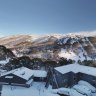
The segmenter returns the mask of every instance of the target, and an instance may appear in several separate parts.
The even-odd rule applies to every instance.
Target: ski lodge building
[[[28,87],[32,86],[32,84],[34,81],[39,82],[37,81],[42,82],[42,81],[46,82],[45,88],[46,86],[47,88],[50,83],[54,89],[56,88],[67,87],[71,87],[76,84],[79,82],[77,81],[83,80],[88,82],[94,86],[95,88],[96,86],[96,68],[87,66],[85,66],[77,64],[68,64],[70,65],[66,65],[58,67],[57,67],[53,69],[49,68],[51,69],[47,72],[43,70],[32,70],[25,67],[18,68],[7,72],[2,73],[0,76],[0,84],[5,85],[5,84],[10,85],[21,86]]]
[[[85,66],[77,64],[68,64],[70,65],[66,65],[58,67],[57,66],[54,70],[53,68],[53,72],[51,69],[51,74],[50,78],[51,78],[47,83],[47,85],[49,81],[50,83],[51,84],[53,88],[68,87],[72,87],[74,85],[78,83],[78,81],[83,80],[88,82],[94,86],[96,87],[96,68],[87,66]]]
[[[38,70],[32,70],[25,67],[20,67],[22,68],[18,68],[7,72],[1,74],[0,77],[0,84],[3,84],[1,85],[5,84],[19,86],[29,87],[33,85],[32,84],[34,80],[38,81],[41,80],[42,81],[46,79],[47,73],[46,71]]]

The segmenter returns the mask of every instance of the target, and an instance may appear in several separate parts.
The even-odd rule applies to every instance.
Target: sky
[[[79,32],[84,31],[84,32],[88,31],[89,32],[96,31],[96,0],[0,0],[0,34],[1,36],[19,34],[42,34],[62,34],[75,32]]]

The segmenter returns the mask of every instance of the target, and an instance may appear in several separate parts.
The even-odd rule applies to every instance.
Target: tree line
[[[37,69],[48,70],[50,68],[52,68],[65,65],[69,64],[73,64],[75,61],[70,59],[68,60],[65,58],[61,58],[57,61],[47,60],[43,60],[40,58],[35,58],[31,59],[27,56],[23,56],[21,57],[15,57],[9,60],[9,62],[3,67],[7,70],[10,70],[24,66],[25,67],[26,67],[30,69],[37,70]]]

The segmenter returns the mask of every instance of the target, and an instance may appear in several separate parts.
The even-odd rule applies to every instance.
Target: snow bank
[[[74,88],[72,89],[74,89],[78,92],[84,94],[88,95],[86,96],[91,96],[92,94],[91,95],[91,90],[87,87],[83,85],[76,85],[72,87]]]
[[[77,83],[80,85],[84,85],[88,87],[92,92],[96,92],[96,88],[87,82],[82,80],[81,80]]]
[[[71,88],[60,88],[58,89],[54,89],[53,88],[52,93],[57,93],[67,95],[69,95],[70,89]]]
[[[73,89],[71,89],[70,92],[70,96],[87,96],[82,94],[81,94],[75,90]]]

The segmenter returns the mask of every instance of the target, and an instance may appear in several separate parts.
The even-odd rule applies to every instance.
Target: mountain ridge
[[[43,36],[35,35],[17,35],[5,37],[0,38],[0,45],[3,45],[12,50],[15,54],[15,55],[19,56],[26,55],[30,57],[31,58],[37,57],[41,58],[52,59],[57,59],[63,56],[64,58],[68,58],[66,56],[69,56],[68,53],[73,56],[78,56],[78,60],[83,57],[85,56],[87,57],[84,57],[88,59],[89,57],[92,58],[96,58],[96,33],[95,31],[93,32],[88,32],[74,33],[62,34],[64,35],[60,34],[41,35]],[[61,53],[60,52],[66,53],[66,55],[64,56],[59,54]],[[68,51],[72,50],[71,51],[71,52]],[[72,55],[72,54],[76,54],[74,55]],[[68,57],[69,59],[71,58]],[[62,50],[63,48],[63,52]],[[81,55],[82,53],[82,57]],[[65,50],[67,51],[64,51]],[[76,58],[77,60],[77,57]]]

